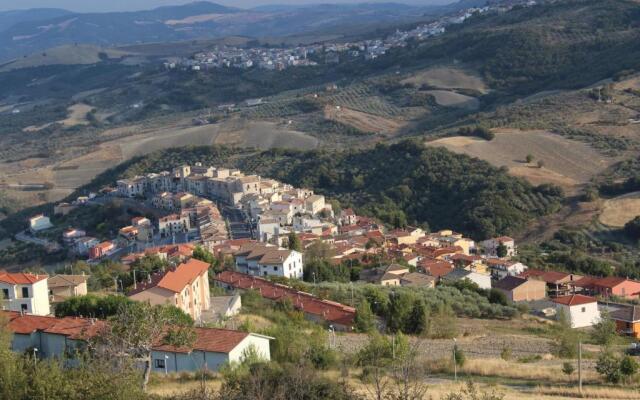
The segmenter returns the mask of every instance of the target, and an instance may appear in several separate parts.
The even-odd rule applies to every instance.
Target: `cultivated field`
[[[417,86],[426,85],[443,89],[469,89],[478,91],[482,93],[487,93],[487,88],[482,78],[475,73],[470,71],[455,67],[435,67],[417,72],[412,76],[403,80],[401,83],[410,83]]]
[[[633,192],[611,199],[605,201],[603,205],[601,214],[599,216],[599,220],[601,223],[610,227],[623,227],[627,222],[640,215],[640,192]]]
[[[388,135],[396,134],[400,129],[406,125],[405,123],[392,119],[366,113],[350,109],[346,107],[326,106],[324,109],[324,118],[351,126],[363,132],[373,132]]]
[[[425,92],[433,96],[434,96],[436,103],[442,106],[451,107],[462,108],[470,110],[474,110],[478,109],[479,105],[479,100],[473,97],[468,96],[460,94],[455,92],[442,90],[431,90]]]
[[[42,52],[37,52],[23,58],[20,58],[0,68],[0,72],[16,69],[61,64],[65,65],[94,64],[100,62],[102,57],[115,58],[124,57],[132,54],[131,52],[109,48],[103,48],[91,45],[77,45],[64,45],[48,49]]]
[[[613,163],[615,159],[601,155],[588,145],[584,143],[571,140],[545,131],[537,130],[522,131],[518,130],[501,130],[496,132],[496,137],[491,141],[468,137],[451,137],[436,140],[426,143],[431,146],[442,146],[454,152],[464,154],[482,159],[498,167],[506,166],[512,174],[525,178],[534,184],[549,183],[556,184],[571,192]],[[532,164],[527,164],[525,158],[529,153],[533,156],[534,160]],[[539,159],[544,162],[544,168],[539,168],[536,164]]]

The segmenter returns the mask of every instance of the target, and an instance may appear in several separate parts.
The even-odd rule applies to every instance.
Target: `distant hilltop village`
[[[536,0],[512,0],[490,5],[483,7],[474,7],[468,8],[426,24],[422,24],[413,29],[404,31],[399,30],[383,39],[364,40],[355,42],[315,44],[285,48],[281,47],[268,48],[264,47],[242,48],[230,46],[217,46],[211,51],[198,53],[188,58],[184,58],[164,64],[167,69],[174,69],[178,68],[199,71],[218,68],[233,68],[246,69],[255,67],[268,70],[283,70],[290,67],[303,66],[314,66],[320,63],[335,64],[340,62],[341,56],[353,58],[362,57],[366,60],[373,60],[385,54],[392,48],[405,47],[412,40],[422,40],[443,34],[448,25],[461,23],[475,14],[483,14],[489,12],[505,12],[517,5],[522,6],[531,6],[536,4]]]

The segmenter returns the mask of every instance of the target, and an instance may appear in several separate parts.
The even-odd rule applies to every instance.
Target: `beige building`
[[[494,284],[494,288],[504,293],[508,300],[515,302],[540,300],[546,298],[546,284],[544,281],[533,279],[529,279],[512,276],[508,276]]]
[[[47,283],[50,297],[50,301],[54,303],[63,301],[71,297],[86,295],[88,291],[87,286],[88,276],[84,275],[56,275],[47,279]]]
[[[188,314],[196,321],[200,320],[203,311],[210,310],[210,295],[208,274],[209,264],[195,259],[191,259],[174,269],[151,276],[148,282],[139,284],[129,295],[132,300],[139,301],[148,301],[153,305],[169,304],[178,307]]]

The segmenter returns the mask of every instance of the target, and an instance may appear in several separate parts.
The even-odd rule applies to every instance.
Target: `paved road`
[[[24,242],[30,243],[46,247],[48,249],[51,251],[56,251],[61,249],[61,247],[58,243],[54,242],[48,240],[35,237],[28,234],[24,231],[23,231],[15,235],[15,239],[19,241]]]

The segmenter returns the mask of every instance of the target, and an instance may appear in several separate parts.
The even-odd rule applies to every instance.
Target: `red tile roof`
[[[208,271],[210,264],[194,259],[188,261],[181,264],[173,270],[169,270],[164,273],[154,274],[151,278],[151,282],[143,283],[139,284],[135,290],[129,293],[129,296],[145,291],[154,287],[159,287],[177,293],[181,293],[185,287],[192,283],[200,276]]]
[[[222,353],[229,353],[247,337],[251,334],[246,332],[212,328],[195,328],[196,334],[196,338],[195,342],[191,348],[183,347],[178,347],[171,345],[163,344],[159,342],[154,346],[154,350],[184,353],[189,353],[193,350]]]
[[[245,290],[250,289],[258,290],[262,297],[276,301],[287,297],[292,303],[296,309],[300,310],[306,313],[316,315],[327,321],[346,326],[353,326],[355,315],[355,309],[351,307],[335,302],[318,298],[308,293],[301,292],[287,286],[270,282],[261,278],[230,271],[223,271],[214,278],[217,281],[236,288]]]
[[[640,284],[640,282],[628,280],[629,279],[618,277],[604,277],[606,278],[602,278],[596,279],[592,284],[596,287],[613,288],[619,285],[628,281],[628,282],[632,282],[638,284]]]
[[[12,273],[0,272],[0,282],[1,282],[13,285],[18,284],[32,284],[39,281],[44,280],[49,277],[45,275],[37,275],[29,273]]]
[[[572,294],[574,295],[561,296],[551,300],[556,303],[571,306],[586,304],[597,302],[595,298],[578,294]]]
[[[70,317],[58,318],[46,316],[22,315],[17,312],[8,312],[1,312],[9,318],[9,329],[15,334],[22,334],[27,335],[37,331],[65,336],[71,339],[80,340],[86,340],[99,334],[100,330],[104,328],[107,322],[93,319]],[[188,353],[194,350],[222,353],[227,353],[231,351],[251,333],[223,329],[205,328],[195,328],[196,338],[194,345],[190,348],[162,345],[159,340],[153,347],[154,350],[161,351]]]

